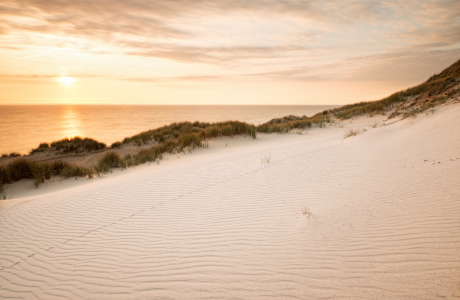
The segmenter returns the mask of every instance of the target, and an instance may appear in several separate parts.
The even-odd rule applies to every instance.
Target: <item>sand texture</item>
[[[112,178],[95,179],[92,183],[34,197],[3,208],[0,213],[0,299],[456,299],[460,298],[460,103],[438,108],[434,114],[422,114],[414,119],[405,119],[383,127],[370,128],[354,137],[342,139],[348,128],[358,129],[380,119],[362,117],[338,127],[312,129],[307,134],[261,135],[255,140],[240,137],[217,143],[176,160],[137,169]],[[301,213],[307,207],[311,214]]]

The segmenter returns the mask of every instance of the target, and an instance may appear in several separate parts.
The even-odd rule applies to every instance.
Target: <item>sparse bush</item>
[[[122,159],[121,158],[116,152],[110,151],[100,158],[96,166],[95,167],[96,172],[99,173],[109,173],[112,168],[121,167],[121,163]]]
[[[307,215],[307,216],[311,215],[311,213],[308,207],[306,205],[302,210],[302,215]]]
[[[34,183],[36,187],[43,183],[47,179],[51,179],[52,176],[57,176],[59,175],[65,178],[80,176],[82,177],[87,176],[92,177],[92,170],[88,168],[76,166],[63,162],[59,160],[51,162],[37,162],[29,161],[23,158],[19,158],[6,165],[0,167],[0,184],[8,184],[24,179],[34,179]]]
[[[379,126],[380,124],[376,121],[372,122],[369,122],[369,127],[374,128],[380,127]]]
[[[332,112],[338,119],[349,119],[355,116],[374,113],[384,113],[392,108],[396,105],[407,101],[409,98],[427,93],[429,95],[439,87],[441,87],[448,81],[460,76],[460,60],[443,71],[439,74],[431,77],[425,82],[421,84],[393,94],[387,97],[377,101],[364,102],[347,105],[333,109]]]
[[[361,132],[362,131],[358,129],[356,130],[355,130],[351,128],[352,129],[350,129],[345,133],[344,138],[345,139],[352,136],[355,136]]]
[[[68,179],[66,178],[75,177],[84,177],[89,176],[87,177],[92,178],[92,174],[93,174],[92,170],[89,168],[78,166],[70,165],[66,165],[62,171],[60,175],[62,177]]]
[[[261,157],[261,164],[264,165],[262,164],[266,164],[270,163],[271,159],[271,153],[264,155]]]
[[[90,138],[85,138],[75,137],[71,139],[65,138],[65,139],[53,142],[49,146],[54,147],[59,151],[62,151],[62,153],[80,153],[86,151],[90,152],[91,151],[103,150],[107,147],[106,144],[102,143]],[[31,150],[33,152],[40,148]]]
[[[450,98],[460,93],[460,89],[458,88],[456,88],[451,90],[445,95],[449,98]]]
[[[38,148],[32,149],[30,153],[31,154],[37,153],[38,152],[42,152],[46,149],[49,148],[49,144],[47,143],[41,143]]]
[[[21,157],[21,154],[20,154],[16,152],[13,152],[9,154],[9,157]]]
[[[10,199],[12,198],[12,194],[11,192],[7,192],[7,188],[5,188],[3,184],[0,181],[0,200],[5,200]]]
[[[449,99],[445,96],[440,96],[432,98],[430,102],[434,104],[435,103],[440,103],[440,104],[444,103]]]
[[[115,148],[119,148],[123,145],[122,142],[115,142],[111,144],[111,148],[113,149]]]

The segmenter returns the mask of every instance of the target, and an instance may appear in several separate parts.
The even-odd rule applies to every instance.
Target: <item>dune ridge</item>
[[[257,140],[245,139],[252,145],[223,153],[210,147],[207,154],[179,163],[140,169],[135,172],[48,195],[37,196],[33,201],[22,202],[0,210],[0,298],[23,299],[183,299],[323,299],[454,299],[460,297],[460,193],[458,168],[460,163],[460,133],[454,128],[460,128],[460,103],[438,108],[436,113],[406,119],[388,126],[373,128],[344,140],[343,133],[350,128],[361,128],[372,121],[381,121],[381,117],[359,118],[341,128],[313,129],[306,135],[295,134],[280,136],[260,135]],[[312,214],[303,216],[302,210],[307,206]],[[271,158],[269,163],[261,161],[268,153]]]

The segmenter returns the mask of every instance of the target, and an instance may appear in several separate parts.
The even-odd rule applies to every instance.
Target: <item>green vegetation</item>
[[[121,167],[123,165],[121,164],[122,160],[121,157],[116,153],[112,151],[108,151],[101,159],[100,158],[94,169],[97,174],[110,172],[110,170],[117,167]]]
[[[119,148],[123,145],[122,142],[115,142],[111,144],[111,148],[113,149],[115,148]]]
[[[58,151],[65,154],[70,153],[81,153],[86,151],[90,152],[91,151],[102,150],[106,148],[106,144],[102,143],[90,138],[85,138],[75,137],[70,139],[68,138],[53,142],[51,144],[45,143],[41,143],[38,148],[32,149],[30,153],[31,154],[43,151],[50,147],[54,147]]]
[[[349,137],[355,136],[361,132],[361,130],[357,129],[355,130],[351,128],[352,129],[350,129],[345,133],[344,138],[345,139]]]
[[[35,162],[24,159],[17,159],[4,166],[0,166],[0,184],[8,184],[23,179],[33,179],[36,187],[53,176],[59,176],[63,178],[76,177],[85,177],[92,178],[94,174],[98,175],[108,173],[111,169],[119,167],[124,168],[141,164],[147,162],[159,162],[163,157],[163,153],[170,153],[191,152],[198,147],[208,147],[209,139],[224,136],[248,135],[255,139],[257,132],[271,133],[276,132],[288,132],[293,129],[305,129],[313,126],[322,127],[331,122],[328,110],[311,117],[299,117],[291,116],[285,117],[275,122],[270,122],[257,126],[243,122],[235,121],[230,121],[214,123],[189,122],[175,123],[129,137],[120,142],[116,142],[111,145],[112,149],[119,148],[126,144],[133,143],[137,145],[143,145],[155,142],[153,146],[146,149],[142,149],[136,154],[126,156],[122,158],[114,151],[110,151],[104,154],[93,167],[89,168],[77,166],[59,160],[52,162]],[[38,148],[32,150],[31,154],[43,151],[51,147],[63,153],[79,153],[85,151],[101,150],[105,149],[106,145],[89,138],[76,137],[71,139],[65,139],[51,143],[41,143]]]
[[[92,169],[72,165],[61,161],[61,160],[50,162],[35,162],[29,161],[23,158],[19,158],[6,165],[0,167],[0,184],[2,185],[12,183],[24,179],[34,179],[35,186],[37,187],[47,179],[50,179],[54,176],[61,176],[65,178],[92,175]]]
[[[211,137],[226,136],[231,136],[241,134],[247,134],[252,135],[255,139],[255,126],[243,122],[235,121],[226,121],[217,123],[187,122],[175,123],[151,130],[146,131],[131,137],[127,137],[122,141],[116,142],[111,145],[111,148],[118,148],[123,145],[132,143],[139,146],[148,144],[152,142],[161,143],[168,141],[179,140],[183,141],[182,144],[188,141],[183,140],[185,135],[189,135],[189,138],[192,138],[190,134],[197,134],[201,136]]]
[[[419,113],[423,112],[431,108],[433,108],[437,105],[445,103],[448,99],[446,96],[438,96],[432,98],[418,107],[412,108],[410,108],[403,113],[403,119],[412,117],[416,117]]]
[[[383,113],[395,107],[394,106],[407,101],[411,97],[419,96],[426,93],[429,97],[441,92],[450,85],[455,84],[455,78],[460,76],[460,59],[458,61],[437,75],[434,75],[425,82],[421,84],[393,94],[378,101],[364,102],[342,106],[342,107],[330,110],[330,112],[340,119],[349,119],[353,117],[365,114],[379,113]],[[459,92],[457,88],[449,92],[453,94],[446,97],[450,97]]]
[[[420,85],[398,92],[378,101],[356,103],[318,113],[311,117],[304,116],[300,117],[290,115],[256,126],[244,122],[230,121],[214,123],[192,122],[175,123],[155,129],[146,131],[112,144],[110,149],[116,149],[128,144],[132,144],[145,147],[133,155],[126,155],[122,158],[113,150],[104,154],[93,167],[89,168],[76,166],[62,161],[46,162],[32,162],[23,158],[15,159],[10,163],[0,167],[0,197],[4,191],[3,185],[22,179],[34,179],[37,187],[46,180],[54,176],[60,176],[64,178],[75,177],[87,177],[92,178],[94,174],[104,174],[117,167],[124,168],[148,162],[160,161],[165,153],[191,152],[198,147],[208,147],[209,139],[223,136],[248,135],[255,139],[257,133],[289,132],[294,129],[322,128],[334,122],[333,118],[347,119],[364,114],[384,113],[393,108],[412,99],[416,99],[408,106],[404,107],[403,118],[414,117],[419,113],[445,102],[451,97],[460,94],[458,85],[460,74],[460,60],[439,74],[433,76]],[[71,139],[66,138],[52,143],[41,143],[38,148],[32,150],[31,154],[53,148],[61,153],[78,153],[102,150],[108,148],[105,144],[89,138],[76,137]],[[356,135],[366,129],[358,130],[350,129],[343,138],[347,138]],[[14,152],[8,155],[2,153],[2,157],[17,157],[22,155]],[[375,122],[368,125],[373,129],[380,125]]]
[[[11,198],[12,194],[7,192],[6,189],[0,181],[0,200],[6,200]]]
[[[51,143],[51,147],[55,147],[57,151],[61,150],[64,153],[74,152],[77,153],[87,151],[93,151],[105,149],[107,147],[106,144],[102,143],[90,138],[85,138],[83,139],[79,137],[75,137],[71,139],[66,138],[62,140]]]
[[[124,168],[147,162],[162,160],[162,153],[178,153],[187,151],[191,152],[197,147],[205,146],[209,138],[224,136],[231,136],[239,134],[247,134],[255,138],[256,134],[255,126],[246,123],[235,121],[229,121],[214,124],[194,122],[175,123],[169,126],[165,126],[159,129],[149,131],[125,140],[132,141],[137,144],[154,139],[162,142],[150,148],[141,150],[133,156],[129,155],[122,159],[116,152],[110,151],[104,154],[92,168],[81,167],[60,161],[48,162],[37,162],[29,161],[23,158],[15,160],[4,166],[0,166],[0,184],[8,184],[23,179],[33,179],[36,187],[53,176],[60,176],[64,178],[75,177],[87,177],[92,178],[94,174],[104,174],[117,167]],[[78,137],[71,139],[65,139],[48,145],[64,152],[81,152],[85,150],[100,150],[105,148],[105,145],[89,138],[83,139]],[[43,142],[37,149],[32,150],[32,153],[48,148]]]
[[[31,154],[44,151],[45,149],[49,148],[49,144],[47,143],[41,143],[38,148],[34,149],[31,150],[30,154]]]

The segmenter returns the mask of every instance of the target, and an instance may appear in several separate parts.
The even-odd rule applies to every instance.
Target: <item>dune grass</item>
[[[194,139],[193,134],[203,137],[231,136],[241,134],[245,134],[252,135],[255,139],[255,126],[244,122],[234,121],[229,121],[214,123],[205,123],[196,121],[198,122],[186,122],[174,123],[155,129],[149,130],[133,136],[124,138],[123,140],[112,143],[111,148],[119,148],[127,144],[132,144],[140,146],[155,143],[160,144],[165,142],[178,140],[179,142],[178,146],[186,147],[190,139]]]
[[[191,152],[198,147],[205,147],[209,139],[221,136],[232,136],[240,134],[245,134],[256,138],[255,126],[243,122],[233,121],[217,123],[192,123],[188,122],[176,123],[158,129],[145,132],[130,138],[125,138],[121,145],[132,142],[140,144],[153,140],[157,141],[157,145],[141,150],[135,155],[122,158],[114,151],[110,151],[104,154],[93,167],[88,168],[66,163],[60,160],[52,162],[33,162],[24,158],[14,160],[8,164],[0,167],[0,181],[1,185],[12,183],[24,179],[33,179],[36,187],[54,176],[60,176],[64,178],[75,177],[86,177],[91,178],[95,175],[105,174],[118,167],[123,168],[149,162],[162,160],[162,154],[167,153]],[[44,143],[40,144],[38,148],[33,149],[31,153],[39,152],[50,147],[54,147],[63,153],[88,151],[105,149],[106,145],[89,138],[84,139],[77,137],[72,139],[64,139],[50,144]]]
[[[109,151],[91,168],[81,167],[59,161],[41,163],[19,158],[6,165],[0,167],[0,182],[1,186],[23,179],[34,179],[37,187],[52,176],[59,176],[66,178],[77,176],[92,178],[94,174],[106,173],[117,167],[124,168],[148,162],[159,161],[164,153],[190,152],[199,147],[208,147],[209,139],[223,136],[248,135],[255,139],[257,133],[289,132],[294,129],[307,129],[313,127],[322,128],[334,122],[333,118],[348,119],[363,114],[384,113],[400,103],[408,101],[409,98],[427,93],[429,100],[415,108],[409,109],[403,114],[403,118],[411,117],[438,104],[446,102],[449,97],[460,94],[460,89],[456,87],[457,81],[456,77],[460,77],[460,60],[439,74],[433,76],[424,83],[396,93],[378,101],[356,103],[318,113],[311,117],[286,116],[257,126],[243,122],[235,121],[230,121],[214,123],[192,122],[175,123],[128,137],[111,145],[112,150],[128,144],[141,145],[153,145],[146,149],[141,149],[136,155],[129,155],[122,158],[115,152]],[[31,150],[31,154],[53,147],[61,153],[77,153],[103,150],[107,148],[105,144],[89,138],[76,137],[71,139],[66,138],[52,143],[42,143],[36,148]],[[347,138],[356,135],[363,130],[350,129],[343,138]],[[9,157],[17,157],[21,154],[12,152]],[[376,123],[369,126],[373,128],[378,127]],[[7,157],[6,153],[1,157]]]
[[[164,153],[180,153],[191,152],[198,147],[207,147],[211,138],[240,135],[248,135],[255,139],[258,132],[268,133],[277,132],[288,132],[294,129],[305,129],[313,126],[322,127],[331,121],[327,110],[312,117],[296,117],[292,116],[284,117],[281,122],[267,123],[257,126],[243,122],[235,121],[229,121],[213,123],[191,122],[175,123],[152,130],[146,131],[112,144],[111,148],[116,149],[128,144],[140,145],[155,144],[149,148],[139,150],[137,154],[120,157],[115,151],[110,151],[104,154],[93,167],[82,167],[60,161],[48,162],[35,162],[24,159],[17,159],[4,166],[0,166],[0,183],[7,184],[23,179],[33,179],[36,187],[55,175],[63,178],[76,177],[86,177],[91,178],[95,175],[107,174],[114,168],[125,168],[148,162],[159,162],[162,158]],[[71,139],[66,138],[52,143],[42,143],[36,148],[32,150],[31,154],[43,151],[49,148],[53,147],[62,153],[80,153],[86,151],[102,150],[106,149],[106,145],[89,138],[76,137]]]
[[[6,165],[0,167],[0,185],[9,184],[24,179],[33,179],[36,187],[37,187],[47,179],[50,179],[54,176],[60,176],[65,178],[81,176],[79,177],[89,176],[93,173],[91,169],[70,164],[59,160],[51,162],[37,162],[29,161],[23,158],[19,158]]]
[[[356,130],[352,128],[348,130],[344,135],[344,139],[354,136],[355,136],[361,132],[363,130],[356,129]]]
[[[122,160],[120,156],[115,152],[111,151],[109,151],[100,158],[98,162],[94,167],[94,170],[96,174],[106,173],[110,172],[112,168],[122,167],[122,163],[121,165]]]
[[[7,190],[1,182],[0,185],[0,200],[6,200],[11,198],[12,197],[12,193],[7,192]]]
[[[330,112],[340,119],[349,119],[355,116],[374,113],[384,113],[394,107],[394,106],[407,101],[411,97],[418,96],[428,92],[429,94],[438,89],[443,87],[447,83],[457,77],[460,77],[460,60],[459,60],[440,73],[431,77],[425,82],[416,86],[395,93],[387,97],[377,101],[363,102],[347,105],[330,110]],[[455,89],[450,92],[453,95],[446,95],[449,97],[458,93],[458,89]]]
[[[30,154],[35,154],[33,153],[41,152],[51,147],[53,147],[58,151],[64,154],[71,153],[79,153],[95,151],[104,149],[107,147],[106,144],[97,141],[93,139],[89,138],[75,137],[71,139],[67,138],[61,140],[55,141],[50,144],[46,143],[42,143],[36,148],[31,150]]]

